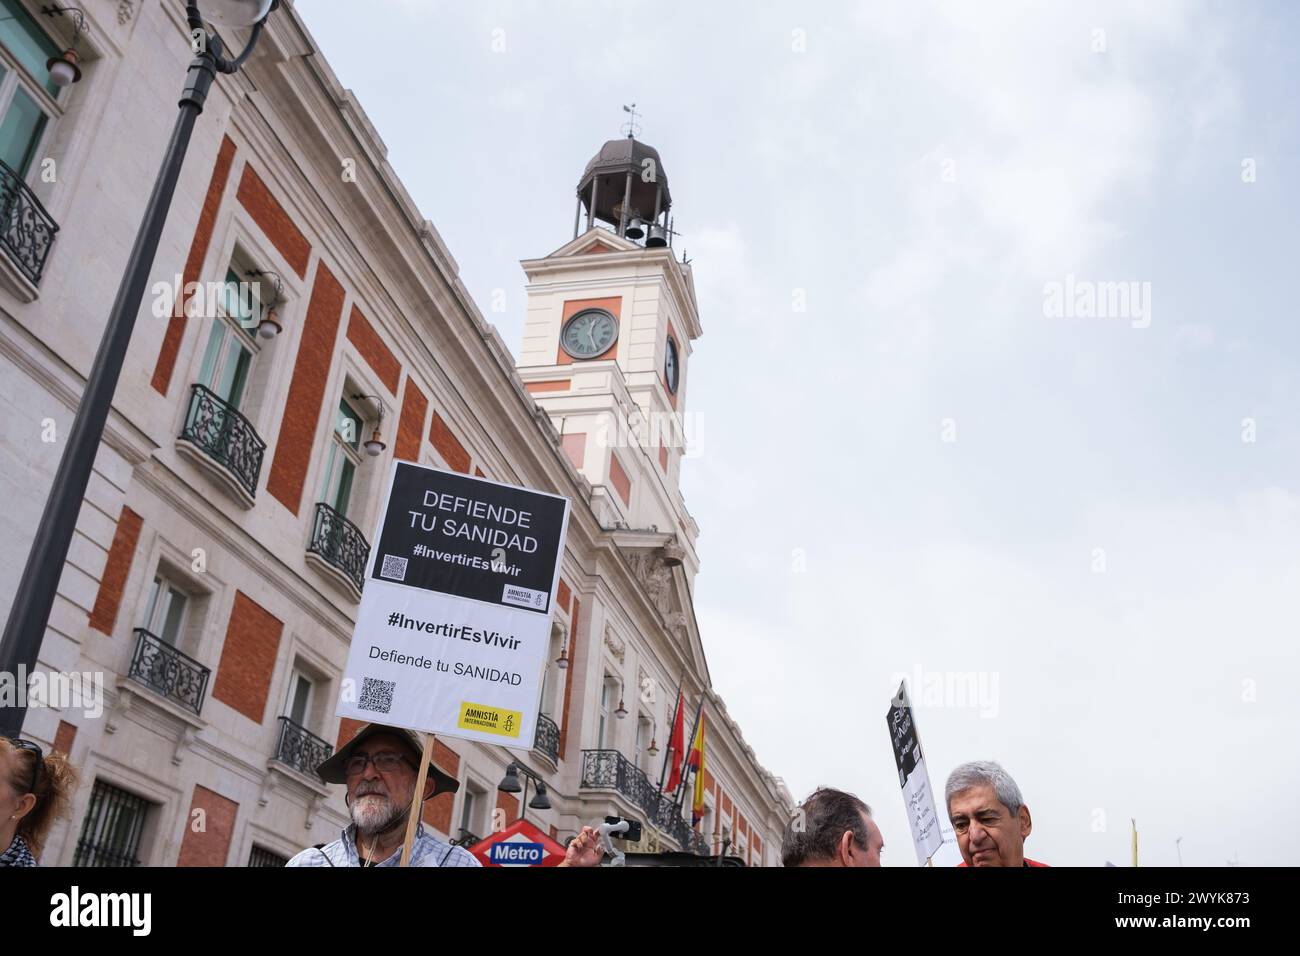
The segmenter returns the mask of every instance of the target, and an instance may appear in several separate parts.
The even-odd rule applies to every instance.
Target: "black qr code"
[[[407,569],[408,559],[391,555],[384,555],[380,576],[389,579],[404,581]]]
[[[382,713],[389,713],[391,709],[396,682],[365,677],[363,681],[358,709]]]

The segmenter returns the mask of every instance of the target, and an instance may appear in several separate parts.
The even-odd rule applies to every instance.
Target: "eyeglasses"
[[[29,792],[36,793],[39,782],[41,768],[44,758],[43,751],[40,746],[31,741],[19,738],[5,737],[8,742],[16,748],[32,752],[35,756],[32,782]]]
[[[405,755],[389,751],[383,751],[375,754],[355,754],[348,759],[344,766],[345,772],[348,777],[357,776],[363,774],[368,763],[372,763],[380,773],[391,773],[403,766],[410,766],[410,762]]]

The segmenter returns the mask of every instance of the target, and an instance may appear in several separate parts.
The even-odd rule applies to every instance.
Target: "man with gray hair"
[[[782,862],[784,867],[881,867],[880,856],[884,843],[879,829],[872,819],[870,807],[852,794],[830,788],[819,788],[802,802],[783,833]]]
[[[1043,867],[1048,865],[1024,858],[1023,844],[1033,828],[1030,813],[1014,780],[999,764],[989,761],[975,761],[960,765],[949,776],[945,789],[948,814],[955,831],[963,861],[959,866],[982,867]]]

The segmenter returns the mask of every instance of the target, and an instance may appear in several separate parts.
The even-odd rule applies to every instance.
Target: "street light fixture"
[[[82,75],[79,65],[79,56],[76,49],[81,32],[86,29],[84,12],[77,7],[63,7],[51,5],[43,5],[40,11],[50,17],[61,16],[65,13],[73,14],[75,25],[71,44],[61,55],[47,59],[46,66],[51,81],[57,86],[63,88],[79,81]]]
[[[208,21],[230,27],[254,27],[246,47],[234,60],[226,58],[220,35],[208,32],[198,0],[186,0],[186,17],[196,56],[190,63],[170,141],[146,208],[96,354],[16,592],[0,644],[0,672],[29,674],[36,664],[58,586],[136,320],[149,283],[159,243],[193,131],[218,73],[234,74],[244,65],[259,41],[269,14],[278,7],[279,0],[207,0]],[[27,711],[24,704],[0,708],[0,734],[18,737]],[[55,63],[53,68],[66,79],[69,72]],[[71,62],[73,82],[76,76],[76,63]]]
[[[261,22],[274,7],[273,0],[209,0],[208,20],[214,23],[230,27],[249,27]]]
[[[259,337],[268,340],[275,338],[284,328],[279,320],[277,307],[283,291],[283,282],[281,277],[275,272],[264,270],[250,270],[247,274],[251,277],[257,277],[270,276],[274,282],[274,291],[256,330]]]
[[[543,778],[519,763],[511,761],[501,782],[497,788],[499,792],[514,793],[523,793],[520,803],[522,809],[527,798],[527,789],[530,782],[535,782],[538,788],[532,800],[527,802],[527,807],[538,810],[547,810],[552,808],[546,784]],[[521,787],[519,774],[524,774],[525,780]],[[521,808],[519,820],[526,816]]]
[[[378,407],[378,417],[376,425],[369,440],[363,443],[364,450],[369,457],[378,457],[386,448],[386,444],[382,441],[381,430],[384,414],[384,403],[379,395],[357,394],[353,396],[354,400],[373,399]]]

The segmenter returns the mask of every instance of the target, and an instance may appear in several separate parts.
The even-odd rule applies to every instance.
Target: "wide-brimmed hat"
[[[363,725],[354,737],[333,755],[318,766],[316,772],[324,783],[343,784],[347,782],[346,765],[358,745],[376,734],[386,734],[394,736],[408,744],[414,755],[417,768],[424,751],[424,743],[420,734],[412,730],[374,723]],[[460,781],[440,767],[432,758],[429,765],[429,775],[436,783],[431,797],[443,793],[455,793],[458,789]]]

